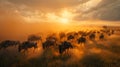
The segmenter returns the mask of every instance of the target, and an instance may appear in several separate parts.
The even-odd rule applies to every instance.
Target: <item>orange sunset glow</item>
[[[119,67],[120,65],[120,41],[119,43],[120,37],[120,0],[0,0],[0,67]]]

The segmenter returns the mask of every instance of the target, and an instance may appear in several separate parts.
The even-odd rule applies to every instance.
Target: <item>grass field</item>
[[[41,44],[39,44],[39,46],[34,52],[34,49],[32,48],[25,52],[26,53],[18,52],[17,46],[7,47],[9,48],[0,50],[0,67],[120,67],[120,36],[120,32],[116,32],[116,33],[108,37],[107,36],[104,40],[100,40],[88,41],[87,44],[86,42],[84,47],[78,45],[74,47],[76,48],[70,49],[65,53],[63,54],[59,54],[58,49],[58,47],[53,47],[43,50]],[[91,30],[98,30],[102,28],[96,28],[92,27],[94,28],[89,28]],[[87,26],[85,30],[86,31],[88,31],[88,28]],[[79,28],[74,29],[75,30]],[[81,30],[83,29],[82,27]]]

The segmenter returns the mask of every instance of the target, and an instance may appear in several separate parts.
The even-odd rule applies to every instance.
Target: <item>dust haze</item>
[[[120,13],[120,0],[0,0],[0,67],[120,67]]]
[[[9,40],[17,40],[21,42],[20,46],[21,45],[24,45],[24,42],[29,42],[28,37],[29,39],[29,35],[35,35],[39,36],[39,34],[42,38],[42,40],[38,41],[34,41],[37,42],[37,48],[31,48],[27,49],[27,50],[23,48],[22,52],[19,52],[19,45],[15,46],[10,46],[3,48],[4,46],[1,46],[0,54],[0,58],[2,61],[0,62],[0,66],[5,67],[9,66],[14,67],[19,67],[17,66],[24,67],[40,67],[38,66],[45,67],[57,67],[55,66],[62,67],[60,66],[67,67],[97,67],[95,66],[100,67],[118,67],[120,64],[120,59],[119,55],[120,49],[119,51],[120,46],[119,42],[120,38],[120,30],[119,23],[116,22],[116,23],[117,24],[104,21],[95,21],[81,21],[85,23],[71,23],[67,24],[55,23],[28,23],[14,24],[3,24],[3,27],[5,27],[5,28],[1,28],[1,30],[5,30],[0,32],[1,34],[1,45],[2,45],[2,41]],[[48,37],[51,36],[58,38],[57,41],[58,42],[61,44],[57,43],[57,45],[46,45],[46,49],[44,48],[43,47],[43,42],[44,44],[47,40],[47,36]],[[63,43],[65,41],[67,41],[71,43],[73,47],[73,48],[66,49],[66,51],[65,52],[61,54],[58,46]],[[85,36],[86,40],[87,41],[83,44],[85,45],[76,43],[76,39],[82,36]],[[69,35],[69,34],[72,35],[72,33],[77,33],[81,34],[80,35],[76,37],[72,40],[72,39],[70,40],[66,39]],[[62,39],[59,39],[60,35],[58,34],[63,33],[65,33],[66,34],[65,39],[60,40]],[[96,33],[95,35],[95,39],[92,39],[88,36],[90,36],[90,33]],[[104,33],[104,38],[100,39],[99,38],[100,34]],[[108,30],[112,30],[116,32],[113,33],[107,32],[104,32]],[[80,32],[84,32],[83,33],[79,33],[79,30]],[[83,35],[87,33],[88,33],[87,35]],[[8,60],[13,59],[10,61]]]
[[[119,26],[120,24],[119,22],[108,21],[92,20],[85,21],[75,22],[71,22],[66,24],[62,23],[54,22],[43,22],[39,23],[39,22],[32,23],[28,23],[24,21],[16,20],[7,20],[5,21],[0,23],[1,27],[0,25],[0,41],[8,39],[8,40],[10,39],[14,40],[18,40],[22,41],[26,39],[28,35],[35,34],[40,34],[44,35],[43,34],[45,35],[49,33],[58,33],[66,31],[66,32],[69,31],[78,31],[81,25],[82,26],[91,26],[93,25],[97,27],[98,26],[104,25],[113,26]]]

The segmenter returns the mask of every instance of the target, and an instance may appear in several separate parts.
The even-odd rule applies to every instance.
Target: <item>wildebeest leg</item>
[[[59,53],[62,54],[61,48],[60,50],[59,48]]]
[[[82,48],[84,48],[84,43],[81,43]]]
[[[59,53],[62,54],[63,52],[62,48],[63,47],[59,46]]]
[[[68,57],[69,55],[70,57],[69,50],[71,49],[66,49],[65,51]]]
[[[42,45],[43,49],[45,49],[45,47],[46,46]]]
[[[33,54],[35,52],[36,48],[34,48],[33,50]]]
[[[6,50],[6,47],[1,48],[4,50]]]
[[[17,46],[19,45],[15,45],[15,49]]]
[[[0,51],[2,49],[1,45],[0,47]]]
[[[28,53],[28,49],[26,49],[28,48],[24,49],[23,54],[24,52],[24,56]]]
[[[23,49],[23,52],[22,52],[25,57],[25,49]]]
[[[82,46],[82,43],[79,43],[80,47]]]

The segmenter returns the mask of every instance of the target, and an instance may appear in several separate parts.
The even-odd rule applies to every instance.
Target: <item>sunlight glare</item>
[[[61,11],[60,16],[60,22],[63,23],[67,23],[71,21],[73,16],[71,12],[66,9],[65,9]]]
[[[61,18],[60,21],[62,23],[68,23],[69,21],[69,19],[65,18]]]

